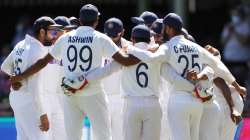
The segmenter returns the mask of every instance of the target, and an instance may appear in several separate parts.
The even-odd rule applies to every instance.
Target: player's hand
[[[239,86],[239,88],[235,90],[237,90],[237,91],[245,101],[247,94],[247,89],[245,87]]]
[[[64,77],[62,80],[62,82],[61,86],[64,91],[65,94],[68,95],[74,94],[77,92],[75,91],[81,90],[88,85],[88,81],[87,80],[84,76],[79,76],[81,77],[78,77],[72,80],[69,79]]]
[[[17,76],[11,76],[10,79],[11,83],[14,83],[19,82],[23,80],[23,77],[19,75],[15,75]]]
[[[236,125],[239,124],[242,119],[242,118],[241,114],[234,110],[233,111],[231,114],[231,118],[232,120]]]
[[[150,48],[147,50],[153,53],[155,53],[159,48],[160,47],[156,47],[152,48]]]
[[[21,82],[14,82],[16,83],[11,83],[11,88],[12,86],[13,90],[19,90],[22,86]]]
[[[47,114],[43,114],[45,115],[40,116],[40,126],[39,127],[41,131],[48,131],[50,127],[49,120]]]
[[[186,79],[189,80],[193,81],[198,79],[197,72],[193,70],[189,70],[187,73],[187,75]]]
[[[123,46],[122,47],[120,50],[122,54],[123,53],[127,54],[128,47],[129,46],[125,45]]]

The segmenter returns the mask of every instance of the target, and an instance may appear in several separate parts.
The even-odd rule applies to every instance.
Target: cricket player
[[[164,33],[171,39],[166,43],[159,47],[159,49],[154,53],[137,49],[138,48],[128,48],[128,53],[133,55],[145,62],[154,62],[161,61],[166,62],[172,66],[177,72],[180,76],[186,77],[187,70],[193,69],[200,73],[203,64],[209,65],[220,77],[225,79],[229,83],[236,87],[239,92],[244,92],[235,80],[235,79],[229,71],[222,62],[216,60],[212,55],[197,44],[185,39],[181,33],[182,25],[183,25],[182,20],[179,16],[173,13],[171,13],[165,16],[163,21],[164,25]],[[203,106],[200,100],[192,95],[191,92],[185,92],[176,90],[171,92],[168,109],[168,114],[171,136],[171,140],[199,140],[199,129]]]
[[[171,79],[171,77],[176,73],[168,74],[169,69],[168,65],[164,64],[160,62],[146,63],[142,62],[136,65],[128,67],[123,67],[122,71],[121,86],[121,93],[124,99],[123,112],[123,135],[125,140],[137,140],[141,139],[146,140],[159,140],[160,138],[162,113],[159,101],[159,86],[161,81],[160,76],[164,76],[164,78],[172,82],[170,83],[175,83],[179,82],[177,76],[182,79],[179,81],[187,82],[182,77],[178,75]],[[131,34],[132,41],[135,47],[141,49],[146,50],[150,48],[150,30],[147,26],[143,25],[139,25],[134,27]],[[193,91],[194,86],[190,83],[187,84]],[[176,85],[180,85],[186,88],[185,84],[179,83]],[[175,79],[176,81],[172,80]]]
[[[34,75],[22,81],[19,85],[16,90],[12,86],[10,96],[10,103],[15,115],[17,134],[17,140],[48,140],[49,136],[47,132],[51,127],[51,123],[48,117],[49,113],[48,106],[49,102],[45,95],[44,84],[44,80],[45,71],[40,71]],[[17,75],[21,73],[33,64],[39,59],[44,57],[48,52],[44,45],[48,45],[51,44],[52,37],[50,32],[52,31],[51,26],[57,27],[52,18],[46,17],[41,17],[35,21],[33,26],[34,36],[26,35],[24,40],[20,41],[9,55],[5,60],[1,66],[1,70],[10,76]]]
[[[64,96],[63,91],[60,85],[63,77],[63,71],[62,62],[60,61],[53,60],[49,62],[49,64],[42,70],[45,71],[44,78],[46,82],[44,82],[44,91],[47,93],[46,96],[48,98],[50,106],[49,111],[49,119],[51,124],[51,128],[49,131],[51,140],[55,140],[59,139],[61,140],[65,140],[67,139],[65,126],[64,113],[64,108],[63,110],[64,104]],[[59,28],[54,28],[54,29],[51,33],[53,37],[52,43],[54,43],[50,46],[46,46],[48,53],[53,47],[53,45],[58,38],[65,33],[74,28],[74,26],[70,25],[70,23],[67,17],[63,16],[59,16],[54,19],[54,20],[56,24],[61,25],[61,27]]]
[[[131,21],[136,24],[138,25],[139,24],[144,24],[150,28],[152,26],[153,22],[157,20],[158,18],[158,16],[154,13],[149,11],[145,11],[138,17],[131,17]]]
[[[72,30],[77,28],[78,26],[71,23],[69,19],[67,17],[63,16],[56,16],[58,17],[54,18],[54,21],[58,24],[64,26],[62,27],[65,32],[68,32]]]
[[[151,30],[153,31],[153,35],[155,43],[159,45],[160,45],[164,43],[162,32],[163,26],[163,19],[157,19],[157,20],[153,22],[151,26]]]
[[[39,60],[33,65],[28,69],[19,75],[11,77],[11,81],[14,82],[21,81],[32,75],[40,70],[44,67],[51,61],[55,59],[59,61],[61,60],[64,68],[64,74],[65,78],[69,79],[73,79],[96,68],[101,66],[103,57],[107,57],[112,58],[119,63],[127,66],[135,64],[139,62],[140,60],[130,54],[128,57],[124,56],[119,52],[119,48],[113,42],[109,37],[95,30],[95,29],[98,24],[98,20],[100,14],[98,10],[95,5],[89,4],[85,4],[80,10],[80,18],[81,26],[74,30],[63,35],[56,41],[52,50],[43,58]],[[96,81],[94,84],[90,85],[83,90],[80,90],[73,95],[66,98],[65,103],[65,124],[68,140],[80,140],[82,135],[82,128],[83,112],[89,117],[91,125],[93,130],[94,138],[97,140],[111,140],[110,127],[110,123],[109,114],[106,102],[101,85],[100,81]],[[83,87],[88,83],[85,83],[81,86]]]
[[[217,140],[221,139],[221,133],[224,126],[221,125],[222,124],[224,125],[225,119],[226,121],[229,117],[230,118],[230,122],[229,123],[230,125],[233,119],[233,123],[238,124],[240,120],[240,116],[241,112],[239,115],[235,110],[239,110],[239,103],[235,100],[230,99],[229,102],[226,96],[224,95],[231,96],[232,89],[231,92],[229,88],[226,84],[227,88],[226,86],[227,93],[220,93],[219,97],[221,97],[220,103],[217,102],[217,97],[212,100],[205,103],[200,126],[200,140],[207,140],[212,139]],[[218,78],[214,78],[216,75],[212,69],[210,67],[206,66],[202,71],[201,73],[194,75],[195,79],[196,80],[200,80],[199,84],[201,85],[205,92],[211,92],[214,94],[213,86],[215,86],[223,92],[225,92],[225,87],[221,85],[223,84]],[[211,52],[211,53],[219,58],[220,58],[220,54],[218,50],[208,45],[205,48]],[[230,109],[230,114],[228,113],[226,118],[220,114],[224,114],[224,108],[226,108],[227,107],[231,108]],[[193,79],[188,78],[193,76],[187,76],[187,79],[191,80],[195,80]],[[243,102],[241,102],[242,105],[240,111],[242,112],[243,106]],[[226,127],[227,131],[230,130],[231,127]],[[219,104],[225,105],[220,108]],[[191,70],[188,74],[188,75],[193,72]],[[211,130],[209,132],[209,134],[207,130]],[[232,140],[233,138],[234,137],[229,138]],[[235,94],[239,96],[241,95],[237,94]],[[215,85],[212,84],[215,83]]]
[[[219,125],[220,123],[220,130],[219,128],[220,135],[220,139],[224,139],[233,140],[234,138],[235,133],[237,124],[238,124],[241,119],[241,115],[243,110],[243,106],[244,106],[242,97],[246,96],[244,95],[240,95],[240,93],[239,92],[235,90],[235,88],[229,85],[229,88],[226,82],[221,79],[216,78],[214,81],[215,85],[214,86],[214,93],[216,96],[215,101],[216,99],[221,109],[220,116],[221,119]],[[220,57],[220,53],[218,50],[211,46],[207,45],[205,48],[211,53],[219,59],[222,57]],[[223,85],[227,86],[228,90],[225,92],[230,95],[229,99],[225,98],[225,94],[221,87]]]
[[[205,66],[201,72],[197,74],[194,70],[193,72],[192,70],[187,73],[187,79],[190,80],[195,81],[198,86],[200,86],[201,90],[200,92],[204,92],[204,94],[206,94],[213,95],[212,99],[209,100],[203,103],[204,109],[203,107],[203,111],[200,122],[199,135],[199,140],[209,140],[211,139],[216,140],[220,140],[220,120],[221,122],[220,116],[221,118],[220,113],[221,111],[219,106],[216,100],[214,100],[213,85],[214,75],[214,71],[209,66]],[[195,75],[189,76],[191,73],[195,73]]]
[[[113,73],[109,76],[103,79],[102,82],[104,91],[108,96],[108,104],[110,111],[111,121],[112,139],[116,140],[117,139],[122,140],[122,110],[123,100],[120,95],[120,87],[121,75],[121,71],[118,71]],[[104,25],[104,33],[109,36],[116,45],[120,48],[128,46],[130,42],[123,38],[124,32],[123,24],[121,20],[117,18],[114,17],[107,20]],[[108,64],[113,60],[111,59],[104,59],[104,66]]]

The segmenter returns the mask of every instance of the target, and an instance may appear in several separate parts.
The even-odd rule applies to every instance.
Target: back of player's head
[[[97,7],[91,4],[87,4],[81,7],[83,8],[80,9],[80,13],[79,15],[80,21],[83,25],[90,26],[91,26],[91,22],[92,24],[99,18],[97,17],[101,14],[100,13],[97,8]]]
[[[104,33],[108,35],[110,37],[116,37],[122,32],[124,28],[123,29],[123,24],[121,20],[117,18],[111,18],[107,20],[104,25]]]
[[[162,34],[163,24],[163,19],[156,19],[158,20],[154,21],[151,27],[151,30],[156,34]]]
[[[58,17],[54,18],[54,21],[57,23],[55,24],[63,25],[61,26],[65,29],[74,29],[78,27],[74,25],[72,25],[71,26],[70,21],[67,17],[63,16],[56,16]]]
[[[150,30],[147,26],[143,25],[139,25],[135,26],[132,30],[131,37],[132,38],[136,41],[134,42],[145,42],[149,43],[150,41]]]
[[[80,22],[78,18],[77,20],[77,18],[72,16],[72,17],[69,18],[71,26],[72,25],[74,25],[78,27],[80,26]]]
[[[183,26],[183,22],[180,16],[174,13],[169,13],[169,14],[165,16],[163,20],[163,23],[166,27],[166,25],[171,27],[175,29],[176,31],[181,32],[181,30]]]
[[[45,31],[50,27],[56,27],[61,28],[62,26],[58,24],[56,24],[54,20],[51,18],[47,16],[43,16],[39,18],[34,22],[33,27],[33,29],[36,37],[37,36],[38,36],[40,32],[41,29],[44,29]]]
[[[140,16],[141,17],[132,17],[131,19],[133,23],[138,24],[143,24],[143,23],[147,25],[149,28],[155,20],[159,18],[158,17],[155,13],[148,11],[143,12]]]

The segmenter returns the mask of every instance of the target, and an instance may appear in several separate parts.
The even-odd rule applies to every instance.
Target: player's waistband
[[[141,98],[146,99],[157,99],[158,101],[159,97],[155,95],[147,96],[135,96],[127,95],[122,97],[125,99],[140,99],[138,98],[143,99]]]
[[[172,90],[172,92],[171,90],[169,94],[171,95],[172,94],[188,94],[194,96],[191,94],[194,94],[190,91],[186,91],[178,90]]]

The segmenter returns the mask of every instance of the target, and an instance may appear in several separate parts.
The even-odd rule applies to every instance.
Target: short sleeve
[[[13,71],[13,56],[15,51],[14,50],[16,49],[14,49],[3,62],[1,66],[1,70],[5,73],[9,75],[11,75]]]
[[[49,54],[53,56],[55,59],[60,61],[62,58],[61,54],[62,56],[62,51],[64,46],[66,42],[66,36],[62,35],[64,36],[62,36],[58,39],[57,40],[54,45],[52,49],[50,50]]]
[[[119,51],[119,49],[117,45],[107,36],[106,35],[102,35],[101,37],[100,35],[100,40],[99,44],[100,42],[99,46],[100,44],[103,48],[103,53],[104,57],[111,58],[112,58],[112,57],[115,53]]]

